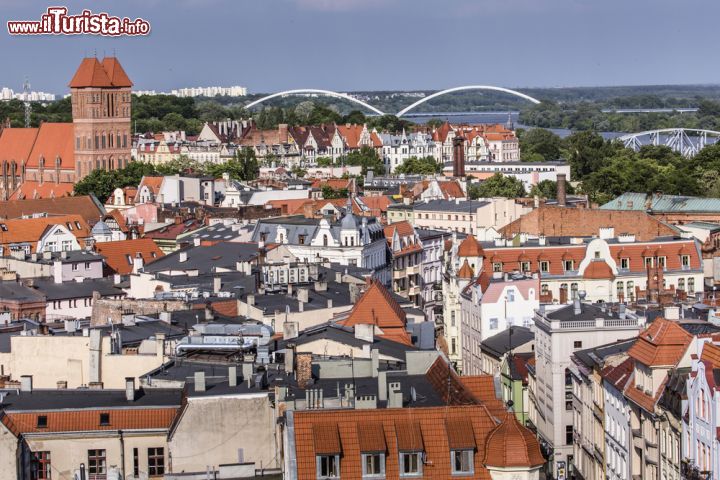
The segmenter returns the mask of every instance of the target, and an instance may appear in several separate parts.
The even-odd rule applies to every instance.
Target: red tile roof
[[[505,237],[509,237],[521,233],[526,233],[532,235],[582,237],[598,235],[601,227],[614,227],[615,234],[634,234],[638,241],[651,240],[660,236],[671,236],[679,234],[674,228],[641,211],[621,211],[594,209],[583,209],[548,206],[542,206],[526,214],[500,229],[499,233]]]
[[[659,317],[645,330],[638,335],[638,339],[628,351],[629,356],[643,364],[650,367],[661,366],[675,366],[681,359],[694,337],[677,323]]]
[[[112,85],[115,87],[131,87],[133,84],[122,67],[117,58],[113,57],[105,57],[102,62],[103,67],[107,73]]]
[[[30,155],[31,150],[38,132],[39,128],[7,128],[0,130],[0,162],[5,161],[10,162],[14,160],[17,165],[17,173],[19,176],[22,162],[27,160]]]
[[[714,368],[720,368],[720,346],[714,344],[710,342],[705,342],[702,347],[701,360],[710,364]]]
[[[479,257],[484,255],[483,248],[474,235],[469,235],[462,241],[458,248],[458,256],[463,257]]]
[[[466,195],[459,183],[456,181],[445,181],[441,182],[437,182],[445,198],[449,200],[456,198],[462,198],[466,197]]]
[[[101,63],[98,59],[94,58],[84,58],[81,63],[69,84],[70,88],[81,88],[90,87],[99,88],[122,87],[131,87],[132,83],[116,58],[112,57],[105,58]]]
[[[29,243],[31,247],[31,253],[36,251],[37,243],[46,233],[51,228],[55,225],[61,225],[70,231],[77,239],[82,249],[86,246],[86,240],[92,236],[90,227],[80,215],[68,215],[44,217],[21,219],[12,219],[0,221],[6,227],[0,230],[0,245],[6,246],[15,243]],[[9,255],[9,249],[5,247],[5,255]]]
[[[539,466],[539,447],[530,432],[525,433],[523,427],[509,423],[497,425],[484,407],[478,405],[390,409],[301,411],[295,412],[295,450],[299,480],[316,478],[316,455],[326,453],[340,453],[340,473],[343,479],[358,479],[362,477],[361,455],[364,451],[365,441],[360,439],[368,425],[372,425],[373,448],[384,442],[386,455],[385,472],[386,478],[399,478],[399,451],[424,451],[423,478],[451,479],[450,450],[454,448],[469,448],[474,450],[474,474],[472,478],[490,480],[490,475],[482,460],[494,461],[494,455],[486,453],[495,448],[488,439],[493,431],[495,439],[507,439],[507,444],[526,451],[511,451],[513,458],[506,460],[519,467]]]
[[[36,199],[66,197],[73,195],[74,183],[56,183],[46,181],[42,183],[35,181],[28,181],[26,180],[10,195],[9,200]]]
[[[11,431],[17,435],[21,434],[45,432],[77,432],[145,429],[158,429],[169,428],[177,414],[177,408],[135,408],[104,410],[91,410],[43,411],[42,415],[47,416],[47,427],[38,428],[37,423],[38,413],[24,413],[7,412],[2,422],[12,427]],[[109,413],[110,419],[109,425],[100,425],[99,418],[101,413]]]
[[[132,272],[133,268],[133,260],[139,253],[146,264],[165,255],[152,239],[146,238],[120,241],[95,243],[95,247],[96,251],[106,257],[106,265],[115,273],[126,275]]]
[[[591,261],[585,270],[583,274],[583,278],[590,279],[614,279],[615,277],[609,265],[605,261],[602,260],[598,261]]]
[[[623,391],[629,380],[633,372],[634,364],[633,358],[629,357],[617,365],[611,366],[613,365],[607,366],[602,369],[600,374],[604,380],[614,386],[618,391]]]
[[[80,215],[88,224],[93,225],[100,219],[103,212],[101,206],[90,196],[75,196],[71,197],[0,201],[0,218],[18,218],[24,215],[29,215],[41,213],[45,213],[51,215],[63,215],[69,212]]]
[[[406,322],[406,314],[387,289],[377,280],[371,280],[369,286],[356,303],[347,318],[339,323],[346,326],[354,326],[358,324],[367,324],[376,325],[382,332],[380,336],[408,345],[412,344],[410,336],[405,330]]]
[[[485,405],[493,416],[497,418],[502,418],[507,410],[502,401],[497,397],[495,389],[494,379],[492,375],[463,375],[458,378],[469,392],[478,400],[480,404]]]
[[[52,172],[55,168],[55,162],[58,157],[61,161],[60,168],[64,170],[75,170],[74,127],[73,123],[48,123],[41,124],[38,133],[27,161],[27,168],[38,168],[41,156],[45,161],[45,169]]]
[[[544,464],[545,460],[541,452],[538,440],[528,429],[521,426],[513,412],[507,412],[501,424],[491,431],[487,437],[484,461],[485,465],[489,466],[506,468],[511,467],[536,467]]]
[[[470,279],[474,277],[474,272],[472,268],[469,264],[467,259],[466,258],[462,266],[457,273],[457,277],[463,279]]]

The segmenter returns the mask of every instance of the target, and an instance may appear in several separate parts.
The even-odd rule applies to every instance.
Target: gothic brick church
[[[131,81],[116,58],[108,57],[100,61],[96,58],[84,58],[70,83],[73,123],[43,123],[37,128],[20,128],[0,127],[0,199],[51,198],[72,194],[73,184],[96,169],[112,170],[125,167],[130,160],[131,140]]]

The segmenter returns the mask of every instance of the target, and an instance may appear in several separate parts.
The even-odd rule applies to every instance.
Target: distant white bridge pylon
[[[434,93],[423,98],[399,111],[396,115],[397,117],[401,117],[409,111],[422,104],[436,97],[446,94],[458,91],[471,90],[489,90],[502,92],[514,95],[529,101],[535,104],[541,104],[540,100],[517,91],[501,87],[481,85],[469,85],[467,86],[463,86],[451,88]]]
[[[244,108],[248,109],[266,101],[277,97],[289,95],[301,95],[314,94],[323,95],[350,101],[360,105],[380,115],[385,115],[382,111],[374,107],[363,101],[346,94],[327,90],[317,89],[296,89],[279,92],[269,95],[254,101],[244,106]]]
[[[679,153],[687,158],[693,157],[695,155],[707,145],[717,143],[720,138],[720,132],[711,130],[676,128],[671,128],[667,129],[662,129],[646,131],[620,136],[616,140],[623,142],[625,146],[637,151],[644,145],[664,145]],[[715,140],[708,142],[708,138],[715,138]],[[648,139],[644,143],[643,139]]]

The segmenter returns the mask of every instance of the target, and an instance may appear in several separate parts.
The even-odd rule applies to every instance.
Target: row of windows
[[[115,134],[111,133],[94,134],[94,143],[92,137],[76,137],[76,150],[80,150],[81,148],[89,150],[93,149],[118,148],[127,148],[128,142],[128,137],[126,133],[121,135],[119,132]]]
[[[361,453],[362,478],[385,478],[386,453]],[[424,452],[399,452],[399,468],[401,477],[418,477],[423,475]],[[316,460],[316,468],[317,478],[324,480],[341,478],[340,465],[340,455],[317,455]],[[451,450],[451,470],[453,475],[470,475],[474,473],[474,451],[469,449],[463,450]]]
[[[47,451],[32,452],[32,480],[52,480],[52,473],[51,452]],[[91,449],[87,451],[87,473],[98,478],[103,478],[107,473],[107,457],[105,449]],[[149,476],[162,476],[165,472],[165,453],[163,447],[152,447],[147,449],[147,472]],[[139,448],[133,448],[133,473],[136,477],[140,475]]]

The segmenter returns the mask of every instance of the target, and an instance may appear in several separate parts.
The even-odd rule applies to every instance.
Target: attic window
[[[47,428],[48,424],[47,423],[47,416],[45,415],[41,415],[37,416],[37,428]]]
[[[109,426],[110,424],[110,414],[108,413],[100,413],[99,418],[100,422],[100,426]]]
[[[7,225],[3,223],[0,223],[0,230],[4,231],[8,231]]]
[[[132,258],[130,254],[126,254],[126,259],[129,265],[133,265],[133,262]]]
[[[82,230],[82,228],[79,222],[77,221],[75,221],[76,228],[79,230]]]

